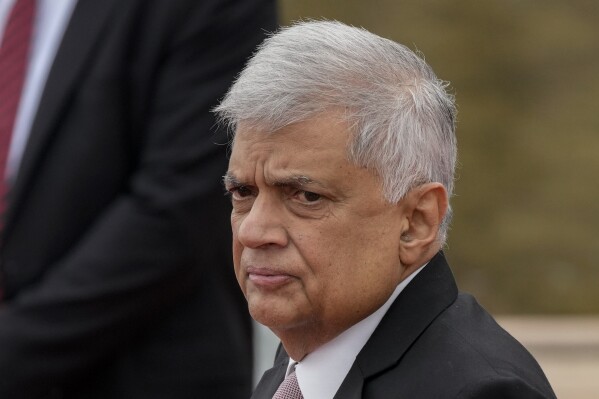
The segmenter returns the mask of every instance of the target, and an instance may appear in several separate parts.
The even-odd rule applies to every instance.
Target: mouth
[[[295,277],[280,271],[273,270],[268,268],[254,267],[248,267],[246,270],[249,280],[256,286],[264,288],[276,288],[286,284]]]

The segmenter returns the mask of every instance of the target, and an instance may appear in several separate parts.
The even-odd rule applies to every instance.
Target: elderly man
[[[441,249],[446,238],[456,156],[454,101],[426,63],[406,47],[363,30],[332,21],[299,23],[270,37],[251,60],[216,111],[235,131],[229,168],[224,180],[233,202],[232,222],[235,272],[254,319],[270,328],[283,342],[273,368],[265,373],[252,398],[554,398],[554,393],[535,359],[516,341],[505,332],[471,296],[459,293]]]

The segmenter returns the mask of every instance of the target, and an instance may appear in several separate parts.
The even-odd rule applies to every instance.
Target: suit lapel
[[[361,397],[363,385],[368,378],[382,372],[398,363],[404,354],[419,336],[435,318],[457,298],[457,288],[451,272],[442,252],[439,252],[402,292],[395,301],[356,359],[335,397],[335,399]]]
[[[282,345],[279,345],[275,362],[275,366],[265,372],[250,399],[271,399],[281,383],[284,380],[289,360],[288,356],[282,347]]]
[[[362,399],[362,394],[364,382],[364,377],[359,367],[354,363],[340,387],[336,394],[335,393],[334,399]]]
[[[286,363],[272,368],[266,371],[257,386],[254,392],[251,397],[251,399],[271,399],[281,383],[283,381],[287,367]]]
[[[70,22],[67,28],[46,82],[24,154],[17,175],[10,193],[10,208],[7,215],[6,229],[9,229],[12,220],[29,181],[34,173],[38,161],[51,136],[56,130],[56,126],[67,109],[68,101],[77,86],[77,82],[85,70],[86,65],[90,60],[97,43],[103,31],[108,25],[110,13],[119,0],[79,0],[75,8]]]

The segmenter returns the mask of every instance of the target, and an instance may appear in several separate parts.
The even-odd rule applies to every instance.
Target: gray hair
[[[220,104],[215,110],[221,121],[228,124],[232,131],[242,122],[272,132],[288,125],[306,120],[333,109],[341,109],[351,129],[352,136],[347,153],[351,163],[374,170],[381,178],[385,200],[396,204],[413,188],[426,182],[441,182],[451,198],[454,184],[454,172],[457,154],[455,132],[455,119],[456,111],[453,98],[447,91],[447,83],[439,80],[426,62],[405,46],[371,33],[361,28],[351,27],[335,21],[305,21],[282,29],[263,42]],[[439,241],[445,241],[451,215],[449,210],[440,228]]]

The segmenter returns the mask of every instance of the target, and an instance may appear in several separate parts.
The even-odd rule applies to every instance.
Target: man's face
[[[289,126],[273,133],[249,129],[241,125],[237,131],[226,179],[227,190],[231,193],[233,206],[232,217],[234,263],[237,279],[248,302],[250,312],[254,319],[272,329],[284,341],[285,334],[302,334],[307,340],[320,345],[372,313],[386,301],[399,282],[402,269],[399,258],[401,206],[388,204],[383,198],[380,181],[371,171],[357,167],[347,161],[348,126],[330,113],[316,118]]]

